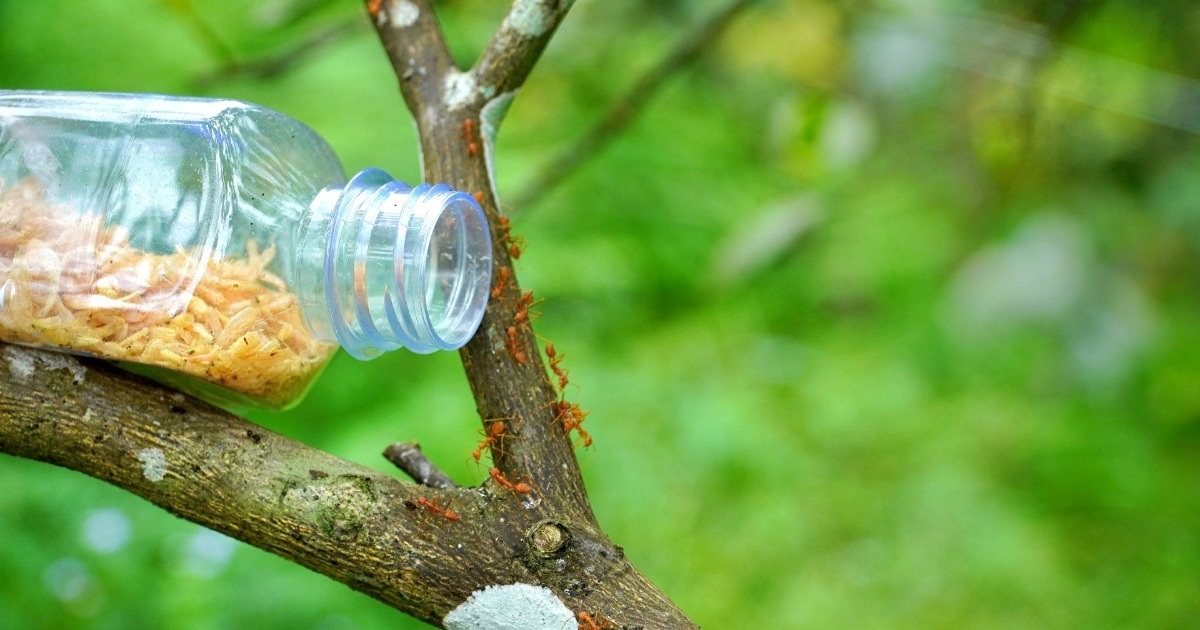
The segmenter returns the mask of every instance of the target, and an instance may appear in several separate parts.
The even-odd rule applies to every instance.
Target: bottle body
[[[347,203],[345,174],[330,147],[306,126],[280,113],[236,101],[122,94],[0,92],[0,341],[48,347],[120,361],[226,406],[286,407],[300,397],[344,339],[337,333],[355,289],[367,291],[363,283],[342,282],[341,295],[332,294],[334,280],[370,266],[334,251],[329,228],[346,222],[335,213]],[[352,354],[366,359],[372,352],[352,349]],[[377,252],[354,251],[350,255],[379,256]],[[428,302],[410,306],[428,311]],[[478,274],[479,260],[467,271]],[[464,212],[460,197],[454,209]],[[390,234],[403,240],[403,230]]]

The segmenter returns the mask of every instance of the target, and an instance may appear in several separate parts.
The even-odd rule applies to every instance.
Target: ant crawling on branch
[[[500,216],[499,221],[501,236],[501,242],[504,243],[511,258],[515,260],[519,259],[523,253],[527,242],[521,237],[512,235],[510,219],[506,216]]]
[[[530,321],[530,308],[539,305],[543,300],[534,300],[532,290],[526,290],[520,297],[517,304],[518,308],[514,317],[514,325],[523,327],[528,329]]]
[[[517,326],[509,326],[506,331],[508,348],[512,356],[519,364],[524,365],[527,363],[527,355],[524,351],[519,349]]]
[[[475,119],[467,118],[462,125],[464,142],[466,143],[468,156],[473,157],[477,155],[479,150],[478,138],[475,131]]]
[[[593,440],[589,433],[582,427],[582,423],[587,418],[588,412],[582,409],[579,404],[568,402],[565,398],[565,389],[569,383],[568,371],[560,365],[566,356],[559,353],[552,342],[546,344],[545,350],[550,368],[557,380],[556,384],[560,394],[560,399],[551,401],[555,411],[554,420],[561,423],[565,431],[569,434],[573,431],[579,435],[580,443],[586,448],[591,448]]]
[[[491,292],[491,297],[498,300],[501,296],[504,288],[508,285],[512,278],[512,272],[510,268],[506,266],[500,266],[496,272],[496,282]]]
[[[489,475],[496,483],[502,487],[512,491],[517,494],[524,495],[531,493],[533,489],[531,485],[522,481],[514,483],[508,480],[502,472],[498,469],[493,467],[489,471]]]
[[[524,365],[528,363],[528,354],[522,349],[519,337],[520,329],[529,329],[530,318],[529,309],[542,301],[540,300],[534,301],[532,291],[526,291],[520,297],[517,304],[517,309],[512,325],[508,326],[506,332],[508,350],[512,356],[519,364]]]
[[[503,419],[497,419],[486,425],[486,432],[480,431],[484,438],[472,453],[472,457],[478,465],[480,461],[484,450],[486,449],[493,452],[493,461],[495,458],[494,452],[500,448],[500,442],[504,439],[505,435],[506,425]]]
[[[555,412],[554,420],[561,423],[565,431],[569,434],[573,431],[579,435],[580,443],[586,448],[590,448],[593,443],[591,436],[582,426],[583,421],[587,418],[588,412],[584,410],[576,403],[571,403],[563,399],[550,402],[554,406]]]
[[[459,513],[449,507],[449,503],[444,506],[439,504],[436,500],[432,500],[422,496],[418,496],[414,502],[406,501],[405,505],[410,509],[422,508],[431,513],[440,515],[450,521],[458,521],[462,518]]]
[[[569,383],[568,372],[566,369],[561,367],[561,363],[566,355],[559,354],[552,342],[548,342],[545,347],[545,352],[547,356],[550,368],[557,378],[557,387],[562,393]]]
[[[577,615],[579,630],[606,630],[616,628],[615,624],[598,613],[592,614],[586,611],[580,611]]]

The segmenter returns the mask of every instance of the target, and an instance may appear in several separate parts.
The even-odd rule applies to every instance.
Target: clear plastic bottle
[[[0,340],[110,359],[227,406],[287,407],[299,399],[339,345],[361,360],[401,346],[420,353],[460,348],[476,331],[486,306],[491,270],[491,242],[483,212],[472,196],[441,185],[412,188],[373,168],[348,180],[331,148],[308,127],[278,112],[237,101],[151,95],[0,91]]]

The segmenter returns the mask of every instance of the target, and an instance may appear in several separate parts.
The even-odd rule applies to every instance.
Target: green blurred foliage
[[[508,209],[529,248],[517,267],[523,283],[545,299],[537,331],[567,354],[573,396],[590,409],[595,448],[580,453],[597,514],[633,560],[704,627],[1176,628],[1200,619],[1200,291],[1200,7],[1190,2],[1021,3],[1008,0],[848,3],[796,0],[759,3],[740,18],[700,61],[674,76],[630,128],[570,179],[529,207]],[[214,94],[254,101],[297,116],[327,138],[352,171],[372,164],[409,180],[420,177],[415,141],[386,60],[358,4],[350,1],[49,0],[0,4],[0,87]],[[0,471],[0,628],[366,628],[420,625],[345,588],[272,556],[213,535],[94,480],[45,465],[2,457]],[[695,22],[720,4],[714,0],[652,2],[580,0],[511,110],[495,153],[501,200],[524,183]],[[395,439],[416,439],[462,483],[482,477],[468,459],[479,423],[455,357],[395,354],[364,364],[339,356],[303,404],[290,412],[254,416],[275,430],[383,471],[382,447]],[[502,14],[502,3],[460,0],[438,6],[460,62],[474,59]],[[277,54],[321,29],[349,19],[360,26],[276,77],[222,75],[223,64]]]

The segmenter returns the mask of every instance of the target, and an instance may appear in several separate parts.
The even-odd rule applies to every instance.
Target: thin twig
[[[273,78],[283,74],[296,66],[314,53],[360,30],[363,26],[361,19],[355,18],[315,31],[296,44],[281,52],[248,61],[232,61],[215,70],[196,79],[196,85],[201,88],[209,86],[219,81],[240,77],[267,79]]]
[[[203,45],[224,64],[232,64],[236,62],[236,56],[231,48],[220,34],[205,20],[199,14],[190,0],[186,0],[182,2],[173,2],[166,0],[158,0],[166,9],[180,16],[195,33]]]
[[[562,150],[535,175],[511,200],[513,207],[524,209],[530,207],[579,168],[583,163],[598,153],[634,120],[648,100],[680,69],[694,59],[715,40],[741,10],[752,4],[755,0],[734,0],[709,18],[699,23],[689,32],[654,66],[638,79],[628,91],[612,104],[598,122],[579,138]]]
[[[416,482],[425,486],[441,489],[449,489],[458,487],[456,483],[425,456],[418,442],[399,442],[389,445],[382,455]]]
[[[297,0],[287,6],[276,8],[269,17],[263,18],[264,26],[277,29],[283,29],[291,27],[312,16],[329,6],[341,0]]]

